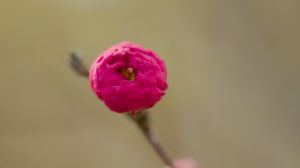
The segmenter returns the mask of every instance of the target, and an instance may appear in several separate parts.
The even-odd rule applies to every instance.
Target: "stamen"
[[[135,73],[133,68],[129,67],[130,68],[123,68],[121,72],[123,76],[127,78],[127,79],[131,81],[135,80]]]
[[[127,67],[127,70],[129,74],[133,73],[133,68],[129,67],[128,69]]]

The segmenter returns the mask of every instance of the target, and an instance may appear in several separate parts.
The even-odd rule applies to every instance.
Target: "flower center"
[[[124,68],[121,70],[121,74],[129,80],[131,81],[135,80],[136,75],[134,69],[130,67],[128,68]]]

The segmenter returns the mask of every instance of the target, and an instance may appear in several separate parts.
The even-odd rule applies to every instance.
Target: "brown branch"
[[[160,144],[156,137],[153,133],[150,127],[148,113],[145,111],[140,111],[139,113],[133,114],[127,113],[129,117],[133,120],[140,129],[147,140],[149,142],[163,162],[167,166],[171,168],[172,164],[172,160]],[[77,52],[72,52],[70,56],[70,65],[73,70],[78,74],[81,76],[88,78],[89,76],[89,72],[87,67],[86,67],[81,59],[81,55]]]
[[[77,51],[75,51],[70,54],[70,62],[69,62],[72,69],[81,76],[89,78],[87,77],[89,77],[89,73],[88,68],[87,69],[83,62],[81,58],[81,54]]]
[[[152,146],[157,153],[158,155],[165,164],[167,166],[171,167],[172,163],[172,161],[171,159],[159,142],[156,137],[153,133],[150,126],[149,121],[149,117],[147,111],[139,111],[138,113],[134,114],[127,113],[130,118],[135,122],[142,132],[146,139]]]

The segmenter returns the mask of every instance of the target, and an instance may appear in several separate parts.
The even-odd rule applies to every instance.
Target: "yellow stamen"
[[[125,76],[128,80],[132,81],[135,80],[135,73],[133,68],[129,67],[130,68],[123,68],[121,72],[123,76]]]

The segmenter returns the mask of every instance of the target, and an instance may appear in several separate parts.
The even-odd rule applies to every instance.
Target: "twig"
[[[158,155],[164,163],[167,166],[171,168],[172,164],[172,160],[160,144],[155,136],[152,131],[150,127],[148,113],[145,111],[140,111],[139,113],[133,114],[127,113],[129,117],[133,120],[140,129],[147,140],[151,145],[157,153]],[[89,76],[89,72],[88,70],[81,59],[81,55],[77,52],[72,52],[70,56],[70,65],[73,70],[78,74],[81,76],[88,78]]]
[[[89,76],[89,72],[88,70],[81,59],[81,54],[77,51],[75,51],[70,54],[70,65],[73,70],[81,76],[86,77],[88,78]]]
[[[153,133],[150,126],[149,121],[149,117],[147,111],[140,111],[139,113],[133,114],[127,113],[130,118],[135,122],[140,129],[147,140],[149,142],[160,157],[161,159],[166,165],[167,166],[171,167],[172,163],[172,160],[160,144],[156,137]]]

